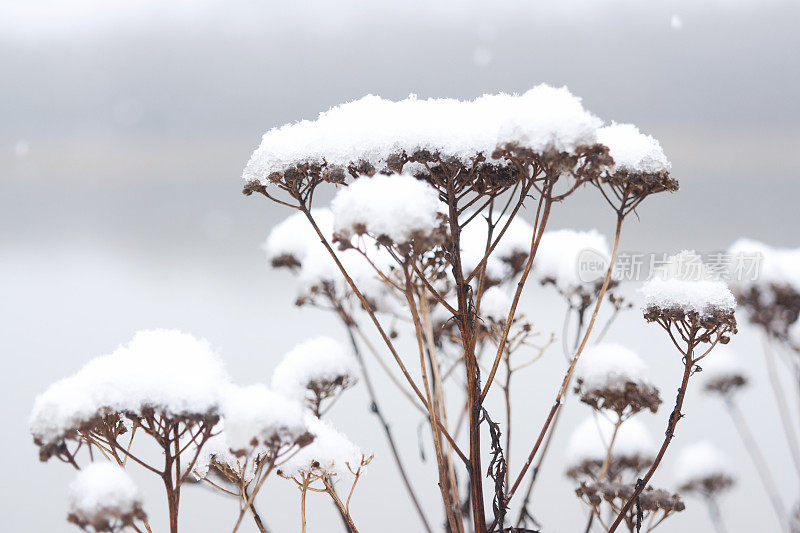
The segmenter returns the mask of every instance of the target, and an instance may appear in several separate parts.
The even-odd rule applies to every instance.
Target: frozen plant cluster
[[[107,463],[92,463],[79,473],[69,487],[69,520],[82,528],[90,527],[96,532],[111,532],[120,531],[137,519],[142,519],[146,517],[142,509],[141,494],[128,474],[121,467]]]
[[[540,85],[520,95],[499,94],[483,96],[470,101],[440,98],[419,99],[415,96],[396,102],[371,95],[333,108],[323,113],[314,121],[305,120],[270,130],[263,137],[260,146],[253,154],[244,172],[245,181],[267,182],[272,174],[300,164],[313,163],[344,167],[359,161],[366,161],[376,168],[384,165],[399,152],[413,153],[418,151],[441,152],[467,163],[479,153],[489,157],[499,145],[516,143],[538,152],[559,151],[573,152],[578,146],[595,144],[601,121],[583,108],[581,101],[566,89]]]
[[[705,266],[700,256],[693,251],[683,251],[669,258],[666,264],[659,268],[641,289],[644,310],[655,310],[688,314],[695,314],[701,317],[708,317],[719,313],[731,315],[736,307],[736,300],[725,282],[721,280]]]

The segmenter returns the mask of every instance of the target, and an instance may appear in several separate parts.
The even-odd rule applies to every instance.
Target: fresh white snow
[[[611,255],[606,238],[596,230],[580,231],[566,229],[544,232],[534,260],[533,273],[538,281],[551,280],[562,293],[566,295],[573,294],[588,283],[597,281],[596,277],[582,275],[583,271],[580,266],[580,261],[585,260],[601,261],[607,268]],[[591,271],[596,272],[597,268]]]
[[[573,432],[568,442],[566,450],[566,464],[571,467],[589,461],[601,462],[605,459],[608,446],[612,437],[614,424],[603,416],[586,418]],[[646,427],[636,419],[627,419],[620,427],[614,442],[612,457],[619,459],[642,457],[654,457],[657,449]]]
[[[726,284],[704,265],[700,256],[691,251],[683,251],[669,259],[665,265],[659,268],[640,290],[644,298],[643,309],[678,310],[687,313],[694,312],[701,316],[708,316],[717,312],[732,313],[736,306],[736,300]]]
[[[67,432],[89,421],[106,410],[139,414],[150,407],[169,416],[203,416],[217,413],[222,395],[230,379],[221,360],[213,351],[207,342],[175,330],[147,330],[138,332],[128,344],[119,347],[113,353],[93,359],[74,375],[56,382],[36,399],[30,420],[30,428],[33,436],[46,444],[58,441]]]
[[[357,379],[358,371],[357,362],[349,349],[341,343],[329,337],[318,337],[303,342],[291,350],[276,367],[272,375],[271,384],[272,390],[296,401],[302,401],[310,383],[325,381],[333,381],[339,378],[345,378],[351,381]]]
[[[685,447],[678,456],[675,464],[674,475],[675,485],[682,486],[697,483],[719,476],[733,477],[726,455],[709,441],[702,441]]]
[[[280,468],[284,475],[298,479],[304,475],[329,476],[334,481],[353,478],[353,472],[357,471],[361,464],[362,456],[362,451],[345,436],[327,423],[311,415],[306,415],[306,423],[310,431],[314,436],[313,442],[292,455]]]
[[[140,512],[142,503],[140,492],[128,474],[119,466],[106,462],[93,462],[80,471],[69,487],[68,497],[70,512],[80,523],[97,524],[112,523],[125,518],[129,519]]]
[[[572,95],[568,89],[539,85],[520,95],[498,94],[482,96],[470,101],[442,98],[420,99],[413,95],[403,100],[395,102],[372,95],[338,106],[320,114],[316,121],[305,120],[269,130],[263,137],[260,146],[253,154],[243,173],[245,181],[259,181],[266,184],[270,174],[281,171],[298,163],[311,162],[343,166],[364,159],[380,168],[388,157],[401,151],[411,154],[418,150],[438,151],[467,163],[479,153],[489,157],[500,144],[517,143],[538,152],[560,151],[573,152],[578,146],[594,144],[601,121],[584,109],[580,99]]]
[[[671,170],[671,166],[658,141],[651,136],[641,133],[635,125],[614,123],[601,128],[597,132],[597,141],[609,148],[609,152],[615,163],[614,170],[620,170],[632,173],[653,173]]]
[[[575,376],[583,382],[583,387],[588,390],[612,388],[619,388],[623,389],[628,382],[650,386],[649,382],[646,377],[647,373],[647,366],[641,358],[631,350],[623,346],[612,343],[602,343],[586,350],[579,361]]]
[[[438,192],[432,186],[409,175],[399,174],[359,178],[338,191],[331,204],[334,217],[334,234],[348,241],[353,235],[368,234],[376,238],[387,237],[397,244],[408,242],[417,235],[427,236],[433,233],[440,224],[439,214],[445,205],[439,201]]]

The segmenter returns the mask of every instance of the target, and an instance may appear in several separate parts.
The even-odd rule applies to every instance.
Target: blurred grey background
[[[308,336],[324,333],[344,338],[343,331],[323,312],[295,308],[292,279],[269,269],[260,247],[271,226],[289,213],[263,199],[241,196],[240,171],[265,129],[316,114],[335,104],[367,94],[472,97],[488,92],[521,92],[540,82],[567,86],[605,120],[630,121],[660,139],[681,182],[681,192],[649,199],[623,231],[624,251],[720,250],[742,235],[777,245],[797,246],[800,157],[800,32],[800,3],[788,0],[672,1],[599,0],[467,2],[410,0],[405,2],[317,1],[304,2],[200,1],[0,0],[0,335],[4,482],[0,487],[3,531],[68,531],[65,495],[72,471],[61,463],[40,464],[25,425],[34,397],[52,381],[72,373],[91,357],[109,352],[142,327],[176,327],[208,339],[222,353],[234,378],[243,382],[264,381],[285,351]],[[384,441],[360,388],[355,388],[331,413],[336,425],[376,457],[353,497],[352,514],[363,532],[417,530],[417,520],[396,478]],[[739,473],[739,486],[721,502],[731,531],[779,530],[749,461],[720,404],[690,390],[686,416],[655,484],[671,487],[670,465],[682,445],[708,438],[724,450]],[[766,379],[758,334],[746,325],[732,344],[752,370],[754,385],[745,393],[743,409],[761,441],[789,506],[799,495]],[[586,407],[570,400],[533,508],[545,531],[576,531],[584,525],[584,511],[561,472],[562,449],[572,427],[590,413]],[[516,473],[550,405],[565,365],[558,346],[521,377],[511,470]],[[627,344],[645,357],[668,405],[682,370],[663,333],[633,310],[617,322],[607,339]],[[416,430],[421,421],[381,377],[384,403],[431,518],[441,520],[434,463],[421,460]],[[184,532],[229,531],[235,520],[235,502],[193,486],[181,499]],[[550,226],[611,231],[614,219],[593,191],[584,191],[559,207]],[[258,499],[262,514],[274,531],[299,531],[298,494],[288,482],[274,478]],[[524,309],[542,332],[560,331],[563,304],[548,291],[531,285],[524,295]],[[686,511],[663,525],[665,531],[703,532],[711,529],[702,502],[688,498]],[[329,503],[321,497],[310,499],[309,531],[339,531],[341,526]],[[159,527],[166,511],[157,482],[136,474],[147,493],[146,507]],[[639,415],[660,441],[669,407],[656,415]]]

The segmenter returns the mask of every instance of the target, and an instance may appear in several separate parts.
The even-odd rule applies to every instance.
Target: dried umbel
[[[304,402],[317,417],[323,413],[322,405],[328,400],[335,399],[339,394],[357,383],[358,364],[353,356],[345,346],[330,337],[317,337],[303,342],[287,353],[273,372],[271,385],[272,389],[288,397]]]
[[[143,522],[147,520],[139,492],[126,472],[120,467],[106,463],[93,463],[79,473],[71,485],[69,493],[70,509],[67,520],[85,531],[99,533],[119,533],[130,527],[136,529],[136,521]]]
[[[570,438],[566,452],[567,458],[567,466],[566,475],[572,479],[583,480],[630,481],[635,480],[641,472],[652,464],[655,455],[654,444],[645,426],[635,419],[611,421],[601,415],[588,418],[576,428]]]
[[[592,505],[600,505],[603,501],[611,503],[614,507],[618,507],[633,495],[635,484],[612,482],[594,482],[592,483],[582,483],[576,491],[577,495]],[[650,512],[661,511],[666,514],[685,510],[685,505],[678,494],[674,494],[662,489],[658,489],[648,486],[639,494],[639,506],[643,512]]]
[[[576,373],[578,381],[574,391],[579,394],[581,401],[598,410],[607,410],[616,413],[619,419],[626,418],[643,410],[656,412],[661,402],[658,389],[652,385],[646,377],[647,369],[645,364],[635,353],[621,345],[610,343],[602,343],[587,350],[580,362]]]
[[[675,476],[680,492],[693,493],[708,498],[715,498],[721,493],[730,489],[734,484],[734,479],[730,472],[727,459],[724,454],[709,442],[699,442],[686,447],[678,457],[675,469]]]
[[[579,394],[581,401],[596,409],[607,409],[620,415],[631,414],[644,410],[649,410],[655,414],[661,402],[658,389],[650,385],[629,381],[609,386],[592,388],[584,386],[583,382],[579,377],[575,391]]]
[[[629,124],[613,124],[598,129],[598,141],[609,148],[609,155],[613,158],[614,164],[610,170],[602,174],[595,182],[609,204],[623,216],[631,212],[649,195],[667,191],[672,192],[679,190],[678,182],[670,177],[669,171],[671,166],[657,140],[648,135],[640,133],[636,126]]]
[[[569,477],[576,480],[598,479],[605,465],[606,472],[604,477],[611,480],[620,479],[634,479],[637,475],[645,470],[652,464],[653,458],[653,454],[635,454],[623,456],[612,457],[606,466],[603,459],[586,459],[569,467],[564,473]]]
[[[780,341],[786,341],[789,326],[797,320],[800,313],[800,249],[787,249],[775,248],[762,243],[748,239],[739,239],[727,250],[728,266],[732,275],[732,287],[740,303],[748,312],[748,319],[763,330],[767,335]]]
[[[712,356],[703,360],[701,370],[701,379],[703,388],[706,392],[719,395],[726,399],[747,385],[748,379],[744,369],[738,360],[737,356],[727,347],[718,347]]]
[[[787,338],[790,325],[797,321],[800,314],[800,292],[790,285],[769,283],[750,286],[735,287],[735,293],[738,301],[748,312],[748,319],[759,327],[770,336],[783,341]]]
[[[680,492],[695,493],[706,496],[714,496],[729,489],[735,484],[735,480],[731,477],[725,474],[717,474],[694,479],[690,482],[679,486]]]

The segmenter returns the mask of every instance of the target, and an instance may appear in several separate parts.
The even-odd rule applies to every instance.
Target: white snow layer
[[[576,376],[583,381],[584,387],[589,390],[611,388],[624,388],[626,383],[631,382],[648,386],[650,382],[646,379],[647,367],[643,360],[631,350],[621,345],[610,343],[603,343],[587,349],[579,361]]]
[[[168,415],[206,415],[217,413],[223,392],[229,381],[221,359],[214,353],[207,342],[178,331],[162,330],[139,331],[128,344],[119,347],[113,353],[93,359],[74,375],[56,382],[36,398],[30,421],[30,428],[33,436],[46,444],[62,438],[64,434],[107,410],[139,414],[146,408],[153,408]]]
[[[141,494],[130,477],[120,466],[105,462],[92,462],[80,471],[69,487],[68,500],[71,513],[82,522],[93,524],[100,524],[134,514],[137,510],[141,509]]]
[[[399,244],[408,242],[416,235],[428,236],[440,225],[438,215],[444,206],[439,200],[437,191],[430,185],[409,175],[384,175],[380,174],[373,177],[361,177],[353,181],[349,186],[340,189],[331,203],[334,219],[334,234],[348,240],[354,235],[366,233],[376,238],[384,236]]]
[[[512,300],[502,288],[494,286],[484,290],[480,303],[480,315],[484,317],[499,323],[504,323],[507,319],[511,308]],[[519,317],[521,313],[516,313],[515,316]]]
[[[298,274],[298,291],[301,296],[307,296],[313,289],[327,284],[339,298],[349,294],[350,290],[340,270],[303,213],[295,213],[274,227],[270,233],[264,246],[269,261],[285,256],[290,256],[301,265]],[[356,250],[334,250],[343,265],[362,293],[382,310],[392,307],[388,289],[368,261]],[[328,208],[312,209],[312,215],[327,241],[333,244],[333,214]],[[395,263],[390,254],[383,248],[371,245],[366,252],[370,260],[387,275]]]
[[[361,464],[362,456],[362,451],[345,436],[325,422],[311,415],[306,415],[306,423],[310,432],[315,436],[311,444],[302,448],[294,454],[280,467],[283,474],[292,477],[312,474],[319,475],[332,476],[333,481],[353,478],[353,472],[357,471]]]
[[[614,170],[620,170],[632,173],[653,173],[670,170],[671,166],[658,141],[649,135],[644,134],[633,124],[614,124],[600,128],[597,132],[597,138],[598,142],[608,147],[609,152],[615,163]]]
[[[743,287],[771,284],[782,286],[789,286],[800,294],[800,248],[789,249],[785,248],[775,248],[751,239],[739,239],[728,250],[735,267],[735,261],[746,261],[754,256],[757,256],[758,264],[757,279],[738,279],[734,270],[733,283]]]
[[[272,375],[271,388],[275,391],[295,401],[302,401],[305,396],[309,384],[322,381],[333,381],[340,377],[348,378],[352,380],[357,378],[358,370],[357,362],[351,352],[341,343],[329,337],[318,337],[301,343],[291,350],[276,367]]]
[[[270,262],[282,257],[293,257],[301,266],[314,248],[320,248],[323,253],[327,253],[318,235],[304,213],[296,212],[277,225],[271,230],[263,247]],[[312,209],[312,216],[323,234],[328,238],[333,234],[333,215],[328,208]]]
[[[577,146],[594,144],[601,121],[584,109],[580,99],[572,95],[568,89],[539,85],[521,95],[498,94],[482,96],[470,101],[451,99],[419,99],[413,95],[404,100],[395,102],[372,95],[338,106],[320,114],[315,121],[304,120],[267,131],[245,169],[242,177],[248,182],[255,180],[266,184],[270,174],[299,163],[324,161],[332,165],[344,165],[364,159],[379,168],[390,155],[403,151],[409,154],[421,149],[456,157],[466,163],[480,152],[488,158],[500,144],[517,143],[538,152],[573,152]]]
[[[707,382],[733,378],[739,376],[746,377],[747,373],[738,356],[731,348],[726,345],[719,345],[701,361],[702,372],[700,374],[701,381]]]
[[[732,477],[732,474],[727,457],[716,447],[708,441],[703,441],[685,447],[678,456],[675,466],[674,479],[677,486],[682,486],[704,481],[720,475]]]
[[[299,403],[288,399],[270,390],[261,383],[244,387],[229,387],[226,392],[222,411],[224,422],[225,437],[230,450],[240,454],[246,454],[252,457],[266,450],[275,450],[292,444],[296,439],[307,431],[303,416],[303,411]]]
[[[566,461],[568,466],[575,466],[587,461],[596,461],[601,462],[605,459],[607,451],[613,432],[614,424],[606,418],[600,416],[587,418],[573,432],[569,440],[566,451]],[[628,419],[620,426],[615,439],[611,458],[620,459],[639,457],[654,457],[657,449],[646,427],[636,419]]]
[[[685,312],[695,312],[702,316],[706,316],[719,312],[732,313],[736,306],[736,301],[726,283],[722,281],[704,265],[700,256],[691,251],[683,251],[669,259],[665,265],[656,270],[652,278],[646,282],[640,290],[644,297],[643,309],[678,310]]]
[[[580,261],[585,260],[602,261],[607,269],[611,254],[605,236],[595,230],[585,231],[576,231],[567,229],[545,232],[542,236],[534,261],[534,274],[539,281],[547,279],[553,280],[557,288],[565,294],[569,294],[577,290],[587,282],[597,282],[595,275],[585,279],[581,275]]]

